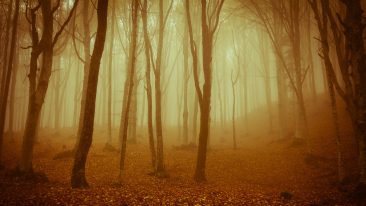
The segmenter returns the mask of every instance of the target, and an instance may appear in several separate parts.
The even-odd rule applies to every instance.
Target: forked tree
[[[193,38],[192,23],[190,15],[190,11],[189,0],[186,0],[186,12],[189,30],[190,46],[193,62],[193,69],[194,81],[200,109],[200,127],[198,149],[196,166],[194,178],[197,182],[206,181],[205,173],[207,149],[209,134],[211,99],[212,77],[212,56],[214,36],[219,24],[220,14],[223,6],[224,0],[211,1],[201,0],[201,13],[202,57],[202,67],[204,79],[203,89],[200,86],[198,72],[198,60],[197,49],[195,41]]]
[[[29,1],[27,5],[27,14],[29,11],[29,16],[26,17],[31,26],[31,35],[32,43],[31,48],[30,69],[28,77],[29,79],[29,95],[28,110],[25,127],[22,146],[22,153],[18,169],[23,173],[32,173],[33,171],[32,163],[33,155],[33,151],[39,123],[41,111],[47,91],[52,70],[53,54],[53,49],[63,31],[70,20],[77,6],[78,0],[76,0],[67,18],[61,26],[54,36],[54,21],[53,21],[55,13],[60,6],[60,1],[58,1],[56,5],[52,6],[52,1],[38,1],[36,6],[29,8]],[[37,11],[41,8],[42,18],[42,32],[41,39],[39,39],[39,28],[37,28]],[[40,70],[38,63],[40,55],[42,55]],[[38,70],[39,74],[37,75]]]
[[[366,80],[366,61],[365,57],[366,53],[364,43],[363,35],[365,30],[363,12],[361,4],[361,0],[353,0],[349,1],[343,0],[337,1],[345,10],[345,15],[337,14],[338,18],[335,17],[335,13],[330,10],[330,2],[326,0],[321,0],[321,12],[318,8],[318,1],[310,1],[317,21],[322,43],[323,59],[326,66],[326,71],[329,79],[337,92],[341,98],[346,104],[359,148],[359,172],[360,176],[358,181],[358,185],[356,189],[356,193],[363,197],[366,193]],[[329,20],[331,30],[333,35],[337,61],[340,71],[340,79],[336,74],[336,70],[329,58],[328,52],[330,43],[329,38],[327,38],[328,20]]]
[[[335,133],[335,139],[337,147],[338,181],[341,182],[345,179],[345,172],[341,147],[342,147],[340,137],[340,128],[336,102],[335,86],[334,79],[336,76],[334,72],[335,71],[331,59],[330,55],[329,36],[329,22],[327,14],[328,10],[327,8],[329,5],[329,0],[323,0],[320,6],[316,1],[309,1],[312,8],[317,23],[320,36],[321,46],[321,51],[320,55],[323,60],[326,72],[327,81],[328,87],[328,92],[330,97],[331,103],[332,117]]]

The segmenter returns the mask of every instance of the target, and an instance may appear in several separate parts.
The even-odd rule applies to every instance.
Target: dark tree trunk
[[[22,145],[22,152],[19,167],[20,172],[25,173],[32,173],[32,165],[33,149],[37,134],[38,127],[40,120],[41,111],[47,91],[52,70],[53,54],[53,48],[62,32],[70,20],[77,6],[78,0],[76,0],[73,7],[64,23],[61,26],[60,30],[53,36],[53,15],[57,8],[51,8],[51,1],[41,1],[38,7],[31,9],[31,26],[32,48],[30,64],[30,72],[28,76],[30,82],[29,91],[29,96],[28,111]],[[42,22],[43,26],[42,39],[38,41],[38,32],[36,26],[36,13],[39,8],[41,8],[43,21]],[[42,54],[42,63],[37,85],[37,71],[38,67],[37,62],[39,55]]]
[[[342,147],[340,139],[340,129],[338,116],[336,103],[336,99],[334,87],[334,80],[336,77],[333,71],[335,71],[330,58],[330,50],[328,38],[328,11],[327,7],[329,7],[329,0],[324,0],[321,4],[322,9],[320,10],[316,1],[311,1],[311,6],[313,10],[318,27],[320,35],[322,50],[322,57],[324,62],[326,74],[329,94],[330,95],[332,115],[333,117],[333,123],[335,131],[335,139],[337,146],[338,181],[341,183],[345,177],[345,171],[343,162]]]
[[[51,7],[51,2],[42,2],[41,5],[43,20],[43,26],[44,26],[42,38],[43,42],[43,45],[39,45],[39,48],[33,47],[31,57],[30,72],[29,76],[30,80],[30,89],[28,111],[23,139],[22,150],[21,158],[19,168],[21,172],[25,173],[29,173],[33,172],[32,165],[33,149],[36,138],[40,117],[42,107],[48,87],[49,81],[51,74],[52,65],[53,57],[53,22],[49,20],[53,18]],[[37,86],[36,81],[37,60],[40,53],[36,50],[41,50],[43,55],[41,71],[38,82]]]
[[[161,98],[162,100],[161,89],[161,75],[162,59],[162,55],[164,43],[164,31],[165,27],[166,19],[164,19],[164,9],[163,0],[159,0],[159,34],[157,52],[156,60],[155,77],[155,96],[156,116],[155,114],[156,121],[156,125],[157,147],[157,155],[156,170],[155,172],[157,177],[166,177],[167,173],[165,169],[164,161],[163,142],[162,119]]]
[[[193,39],[193,36],[191,20],[189,9],[189,0],[186,0],[186,10],[189,29],[191,50],[193,61],[193,63],[195,86],[199,102],[201,115],[200,118],[200,126],[199,141],[197,158],[196,167],[194,178],[198,182],[206,180],[205,173],[206,159],[208,140],[209,136],[210,122],[211,97],[212,77],[212,55],[213,37],[218,25],[220,13],[223,5],[224,1],[217,2],[217,8],[214,12],[210,18],[207,18],[207,4],[206,0],[201,0],[201,17],[202,21],[201,25],[202,31],[202,59],[203,65],[204,83],[202,91],[199,85],[197,66],[197,55],[196,46]],[[209,21],[214,20],[211,22]]]
[[[73,188],[79,188],[88,187],[85,175],[85,166],[87,157],[92,141],[94,124],[95,108],[96,92],[97,94],[98,76],[100,67],[100,63],[104,48],[105,41],[106,35],[107,24],[107,20],[108,0],[99,0],[97,8],[97,15],[98,23],[95,43],[93,52],[91,58],[88,77],[88,81],[86,93],[85,106],[85,111],[83,117],[83,123],[79,139],[79,143],[75,153],[75,158],[72,171],[71,180],[71,184]]]
[[[3,144],[4,132],[6,113],[7,104],[8,100],[8,95],[10,86],[10,82],[13,69],[13,62],[16,44],[17,37],[17,33],[18,25],[17,25],[19,13],[19,1],[21,0],[16,0],[15,5],[15,12],[13,17],[11,38],[10,49],[9,57],[6,71],[4,70],[6,74],[6,78],[4,84],[4,90],[1,97],[0,108],[0,165],[1,163],[2,146]],[[11,13],[13,12],[9,11],[11,15]],[[12,2],[9,3],[12,4]]]
[[[363,20],[363,12],[360,0],[347,1],[343,1],[346,7],[346,15],[343,21],[344,31],[346,43],[346,48],[349,49],[349,62],[352,69],[352,76],[355,90],[353,101],[356,109],[353,115],[354,119],[355,131],[356,137],[359,142],[359,156],[360,172],[359,187],[364,195],[366,194],[366,80],[366,58],[363,35],[365,27]]]
[[[13,4],[12,1],[10,1],[7,8],[8,14],[6,21],[6,25],[4,43],[4,49],[2,59],[2,65],[3,69],[1,75],[1,79],[0,96],[3,96],[5,85],[7,72],[8,59],[9,43],[11,24],[13,8]]]
[[[15,52],[13,71],[12,77],[11,78],[11,82],[10,89],[11,91],[9,99],[9,126],[8,131],[10,139],[13,140],[14,136],[15,129],[14,128],[14,120],[15,115],[14,111],[15,107],[15,97],[17,73],[19,69],[19,50],[18,48]],[[19,45],[19,40],[17,46],[18,47]],[[0,156],[1,157],[1,153]]]

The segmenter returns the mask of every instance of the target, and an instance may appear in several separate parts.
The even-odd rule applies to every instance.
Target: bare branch
[[[55,7],[53,8],[51,12],[53,13],[51,14],[55,13],[60,6],[60,0],[57,0]]]
[[[59,37],[62,33],[64,29],[71,19],[71,18],[73,14],[76,9],[77,5],[79,1],[80,0],[75,0],[74,4],[66,20],[63,24],[58,32],[56,33],[52,43],[52,47],[53,46],[56,44]]]

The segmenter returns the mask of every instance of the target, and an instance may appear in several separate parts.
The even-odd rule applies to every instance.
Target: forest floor
[[[91,187],[87,189],[72,189],[70,185],[70,177],[73,160],[70,158],[52,159],[58,152],[72,148],[74,141],[70,131],[62,131],[58,133],[42,131],[34,151],[34,170],[44,172],[48,178],[48,182],[38,182],[26,181],[12,176],[11,169],[15,169],[20,153],[20,135],[12,141],[5,141],[4,164],[7,169],[0,171],[0,205],[313,205],[357,205],[349,196],[354,186],[350,178],[350,184],[342,186],[337,185],[337,171],[334,139],[328,121],[319,121],[315,124],[311,124],[312,137],[310,142],[313,149],[314,158],[307,158],[305,145],[294,145],[290,139],[276,139],[274,135],[260,136],[248,135],[239,137],[239,148],[235,150],[231,148],[230,137],[223,143],[219,145],[212,145],[208,152],[206,173],[208,182],[202,183],[195,183],[192,177],[194,172],[196,153],[194,148],[178,148],[168,144],[165,148],[165,164],[170,177],[162,179],[149,175],[151,167],[148,145],[143,141],[139,144],[127,144],[126,170],[122,182],[118,182],[119,166],[119,152],[104,151],[105,132],[96,130],[95,137],[87,162],[86,177]],[[357,163],[355,147],[350,132],[345,130],[342,134],[344,145],[344,157],[349,177],[353,177]]]

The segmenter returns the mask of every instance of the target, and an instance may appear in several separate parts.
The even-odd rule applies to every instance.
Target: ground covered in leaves
[[[209,149],[206,172],[208,181],[204,183],[195,183],[192,177],[194,172],[196,153],[195,148],[187,147],[176,147],[172,142],[165,146],[165,159],[166,167],[170,177],[161,179],[148,174],[152,172],[148,146],[145,141],[146,137],[139,137],[139,144],[127,144],[126,170],[122,180],[118,182],[119,166],[119,151],[104,151],[105,137],[105,131],[97,129],[95,133],[95,139],[88,157],[86,175],[91,187],[87,189],[71,189],[70,182],[70,176],[73,160],[69,158],[54,158],[57,153],[71,149],[74,142],[73,132],[67,130],[56,133],[45,130],[41,132],[35,148],[34,161],[34,170],[38,172],[43,171],[47,176],[49,181],[28,181],[13,175],[11,170],[15,168],[20,155],[21,133],[11,142],[8,138],[5,142],[4,160],[5,170],[0,171],[0,205],[314,205],[353,205],[357,204],[349,196],[354,186],[354,175],[357,163],[351,131],[342,129],[342,136],[345,160],[349,178],[349,184],[341,186],[337,184],[336,160],[334,139],[330,124],[325,121],[311,123],[311,137],[312,157],[306,156],[306,146],[302,144],[294,145],[290,137],[286,139],[278,139],[275,134],[264,135],[244,134],[239,135],[239,148],[235,150],[231,147],[230,132],[226,132],[228,136],[219,144],[213,142]]]

